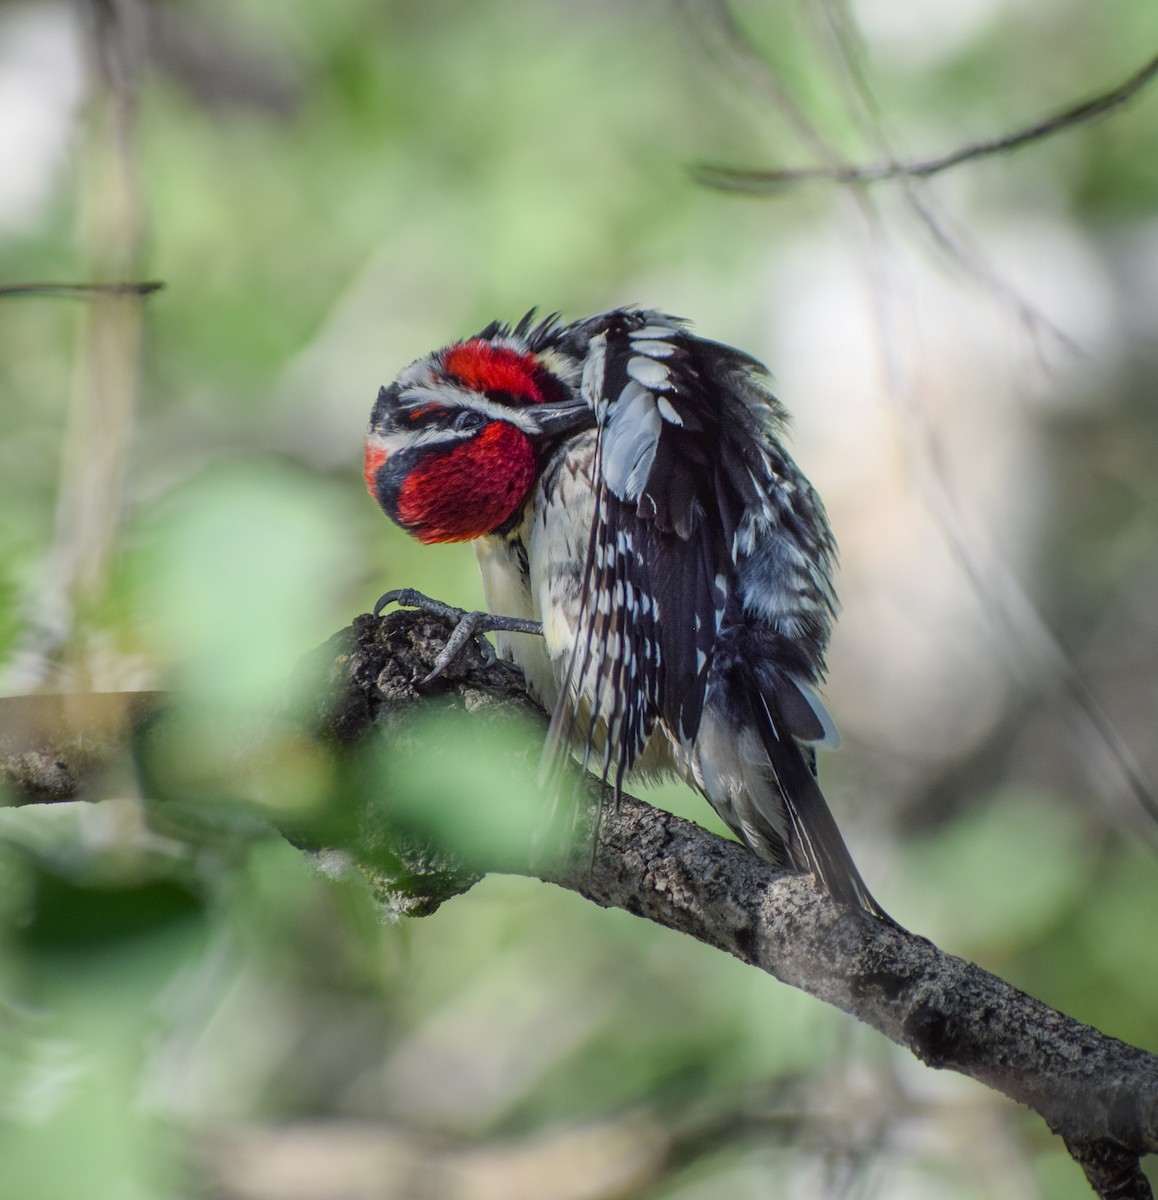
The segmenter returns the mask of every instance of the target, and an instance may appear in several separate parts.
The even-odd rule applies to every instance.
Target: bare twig
[[[116,296],[141,297],[162,289],[165,285],[160,281],[145,281],[139,282],[123,281],[125,282],[73,283],[42,282],[0,285],[0,297],[39,296],[86,299],[98,296]]]
[[[818,179],[846,183],[869,184],[900,178],[928,178],[964,163],[1006,153],[1045,139],[1105,115],[1123,106],[1143,90],[1158,74],[1157,55],[1121,84],[1021,129],[999,137],[966,145],[932,158],[903,161],[894,160],[862,165],[827,165],[766,170],[736,168],[713,164],[702,164],[693,168],[693,175],[703,184],[722,190],[752,193],[767,193],[789,184]]]

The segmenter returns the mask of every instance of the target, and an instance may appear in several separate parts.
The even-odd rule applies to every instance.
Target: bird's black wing
[[[569,741],[585,735],[587,756],[601,748],[603,777],[618,793],[659,721],[673,738],[690,748],[700,727],[713,666],[727,674],[739,725],[755,728],[768,756],[768,793],[760,802],[769,810],[753,846],[814,874],[836,898],[881,913],[857,872],[813,775],[811,744],[836,735],[810,687],[821,675],[834,599],[829,578],[834,549],[820,502],[777,442],[786,416],[763,384],[763,367],[733,349],[697,338],[678,320],[655,312],[619,311],[578,326],[576,336],[586,348],[582,390],[595,415],[598,437],[594,474],[596,494],[578,636],[556,719],[556,732]],[[788,617],[792,637],[775,629],[761,603],[761,586],[770,612],[777,594],[795,587]],[[575,697],[588,696],[590,710],[581,720]],[[737,646],[751,649],[750,661],[734,661]],[[770,638],[780,653],[763,654]]]
[[[582,389],[595,414],[598,436],[594,477],[597,498],[589,543],[579,634],[568,677],[571,693],[595,697],[587,732],[603,749],[603,774],[618,787],[640,755],[658,720],[678,739],[690,742],[698,730],[718,632],[732,580],[730,541],[745,498],[734,486],[719,490],[720,475],[742,451],[722,450],[722,430],[727,417],[697,361],[698,342],[678,320],[653,312],[621,311],[597,319],[598,327],[579,327],[586,350]],[[564,714],[576,729],[574,710]]]

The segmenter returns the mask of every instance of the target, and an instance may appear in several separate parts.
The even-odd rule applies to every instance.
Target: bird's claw
[[[468,614],[463,610],[432,598],[412,588],[402,588],[388,591],[379,598],[373,609],[373,615],[378,618],[384,608],[393,603],[403,607],[414,608],[452,620],[458,621]]]
[[[490,615],[479,611],[467,612],[460,611],[460,618],[446,643],[435,659],[430,673],[421,681],[425,684],[429,683],[440,676],[454,660],[468,641],[473,638],[484,655],[486,667],[492,665],[496,660],[494,648],[483,635],[482,621]]]
[[[386,592],[375,605],[373,611],[375,617],[379,616],[383,608],[392,603],[430,613],[456,623],[455,627],[443,648],[435,658],[431,671],[420,682],[427,685],[442,675],[458,655],[466,643],[474,637],[483,653],[487,667],[496,661],[495,650],[483,635],[491,631],[542,634],[542,622],[519,618],[498,616],[480,611],[466,611],[434,599],[414,589],[404,588]]]

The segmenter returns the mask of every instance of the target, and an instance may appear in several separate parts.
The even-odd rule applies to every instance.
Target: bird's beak
[[[532,437],[551,438],[561,436],[586,428],[593,428],[596,423],[594,412],[588,404],[580,399],[555,402],[541,402],[525,408],[522,413],[525,422],[529,419]]]

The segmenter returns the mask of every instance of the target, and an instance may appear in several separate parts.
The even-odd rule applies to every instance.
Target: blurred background
[[[409,585],[470,608],[482,597],[468,547],[420,548],[383,519],[361,486],[360,440],[377,387],[428,350],[534,306],[572,318],[630,302],[662,307],[766,361],[795,420],[794,453],[825,498],[842,551],[840,619],[826,692],[846,745],[821,763],[823,785],[872,890],[901,922],[1104,1032],[1158,1051],[1155,831],[1135,782],[1158,777],[1158,91],[1149,88],[1105,121],[926,181],[853,190],[818,180],[751,197],[708,188],[693,168],[791,166],[933,155],[1018,128],[1125,80],[1158,51],[1158,12],[1148,0],[813,0],[743,3],[339,0],[11,0],[0,4],[0,281],[162,279],[166,290],[146,299],[0,298],[0,658],[5,692],[179,688],[214,736],[280,701],[295,663],[391,587]],[[966,1079],[934,1074],[850,1019],[689,940],[528,880],[492,877],[424,921],[385,922],[357,879],[328,877],[279,839],[160,831],[143,820],[139,786],[127,772],[103,804],[0,810],[0,1196],[386,1200],[406,1198],[1086,1197],[1089,1186],[1039,1120]],[[716,829],[706,804],[673,786],[649,797]],[[492,777],[473,759],[441,768],[437,789]],[[476,785],[481,810],[502,811],[502,783]],[[217,776],[207,799],[230,801],[231,782]]]

